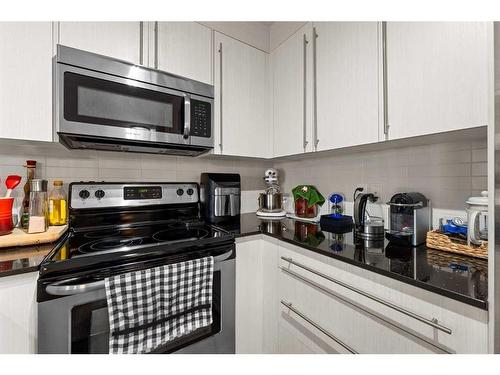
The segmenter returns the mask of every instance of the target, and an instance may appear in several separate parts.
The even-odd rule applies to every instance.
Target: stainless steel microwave
[[[213,149],[213,109],[214,91],[213,86],[158,70],[148,68],[112,58],[64,46],[58,44],[54,64],[54,108],[55,130],[60,142],[69,148],[185,155],[195,156]]]

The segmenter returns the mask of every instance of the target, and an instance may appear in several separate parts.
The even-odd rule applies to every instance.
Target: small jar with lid
[[[47,181],[40,179],[32,179],[30,182],[30,190],[29,213],[28,233],[36,233],[45,232],[48,227]]]
[[[55,180],[53,183],[54,187],[50,193],[49,198],[49,225],[54,226],[65,225],[67,222],[67,199],[66,194],[63,188],[63,181],[59,180]]]

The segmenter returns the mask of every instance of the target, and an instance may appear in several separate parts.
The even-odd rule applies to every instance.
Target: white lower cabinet
[[[24,274],[4,277],[0,278],[0,353],[5,354],[29,354],[36,353],[37,329],[36,284],[38,275],[37,271]]]
[[[280,266],[296,274],[292,275],[280,269],[278,281],[278,298],[292,304],[292,306],[310,320],[309,322],[282,305],[279,326],[295,332],[295,336],[306,346],[315,352],[333,352],[350,353],[349,349],[359,353],[487,353],[487,312],[482,310],[388,278],[280,241],[279,248]],[[317,274],[319,273],[344,284],[340,285]],[[437,323],[445,332],[428,324]],[[286,348],[288,344],[279,342],[279,348]],[[293,259],[293,264],[281,258]],[[330,335],[323,333],[314,323]],[[297,265],[309,268],[305,269]]]
[[[278,258],[278,249],[277,240],[269,238],[263,239],[260,235],[256,237],[243,238],[237,241],[236,248],[236,314],[235,318],[236,344],[236,353],[243,354],[275,353],[277,346],[277,323],[275,318],[278,310],[276,293]]]
[[[487,312],[474,307],[424,290],[275,239],[257,236],[237,243],[236,296],[236,353],[369,353],[380,354],[484,353],[488,352]]]

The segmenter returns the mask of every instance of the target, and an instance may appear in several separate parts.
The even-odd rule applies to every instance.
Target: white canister
[[[474,244],[479,245],[488,240],[488,191],[482,191],[480,197],[471,197],[466,201],[467,205],[468,229],[467,234],[468,245]]]

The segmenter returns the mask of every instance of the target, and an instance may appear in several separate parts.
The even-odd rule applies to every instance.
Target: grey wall
[[[486,139],[478,141],[464,141],[448,143],[438,143],[427,145],[366,152],[352,152],[340,155],[327,155],[299,161],[286,161],[275,162],[275,167],[281,170],[284,177],[283,186],[289,192],[295,185],[307,183],[315,185],[325,197],[334,192],[340,192],[346,196],[346,200],[351,201],[354,188],[360,184],[367,184],[369,189],[373,189],[379,192],[384,202],[388,201],[394,193],[406,191],[419,191],[432,200],[433,207],[463,211],[467,197],[477,195],[483,190],[487,190],[487,158]]]

